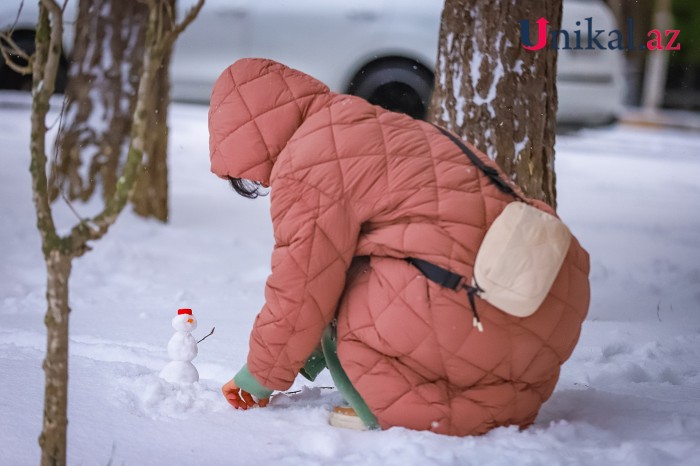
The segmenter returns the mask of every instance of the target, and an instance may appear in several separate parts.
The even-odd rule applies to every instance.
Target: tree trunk
[[[432,98],[429,119],[463,137],[495,160],[528,195],[556,207],[556,195],[554,165],[554,149],[557,101],[556,82],[557,51],[551,49],[551,37],[548,33],[547,47],[536,51],[525,50],[521,45],[520,20],[530,20],[530,43],[537,43],[537,19],[543,17],[548,20],[550,29],[560,30],[562,5],[561,0],[542,1],[538,0],[511,1],[469,0],[445,0],[441,23],[434,94]]]
[[[68,287],[72,258],[55,250],[50,252],[46,259],[47,279],[47,300],[48,306],[45,319],[47,331],[47,348],[43,366],[46,381],[45,386],[43,427],[39,440],[42,451],[41,466],[66,464],[67,401],[68,379],[69,312]]]
[[[148,12],[146,4],[138,0],[80,0],[69,82],[66,92],[67,102],[66,114],[57,141],[59,157],[52,171],[51,196],[55,200],[61,191],[70,199],[89,200],[99,185],[105,202],[114,194],[119,171],[124,164],[140,75],[142,67]],[[149,97],[149,138],[144,169],[139,175],[136,191],[132,200],[136,212],[145,217],[154,217],[165,222],[168,214],[167,193],[167,107],[169,91],[168,63],[160,67],[157,83]],[[164,30],[172,30],[172,21],[163,21]],[[174,12],[175,0],[166,0]]]
[[[632,34],[632,42],[636,44],[646,43],[648,39],[647,33],[652,27],[653,5],[655,0],[636,0],[632,2],[625,0],[607,0],[607,3],[611,8],[616,17],[618,27],[626,34]],[[626,94],[625,103],[634,106],[641,105],[642,98],[643,80],[646,59],[653,54],[646,50],[640,50],[636,47],[631,50],[625,50],[625,74]],[[630,30],[628,22],[631,17],[634,27]]]
[[[148,136],[144,155],[143,170],[139,175],[134,193],[132,197],[132,204],[135,212],[144,217],[153,217],[164,222],[168,220],[168,182],[167,159],[168,138],[167,115],[170,92],[169,68],[172,51],[172,46],[167,46],[163,53],[163,61],[156,74],[154,90],[150,93],[147,105],[150,117],[147,122],[148,126]],[[165,22],[162,29],[167,32],[172,31],[173,23]],[[176,0],[166,0],[173,12],[175,10]]]

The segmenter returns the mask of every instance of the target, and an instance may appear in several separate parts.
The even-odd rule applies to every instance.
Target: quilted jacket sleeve
[[[272,257],[272,272],[266,283],[265,295],[266,303],[256,319],[250,338],[250,348],[247,367],[260,384],[270,389],[285,390],[292,384],[297,374],[319,343],[323,330],[333,320],[345,283],[347,270],[355,252],[360,226],[353,216],[347,201],[327,194],[304,182],[289,178],[278,178],[272,184],[271,210],[275,239],[275,245]]]

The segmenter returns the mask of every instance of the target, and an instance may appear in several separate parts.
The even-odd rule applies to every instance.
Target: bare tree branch
[[[32,73],[31,61],[26,65],[23,66],[16,63],[9,54],[5,46],[0,46],[0,52],[2,55],[4,62],[14,71],[22,75],[28,75]]]
[[[31,158],[30,171],[32,176],[33,200],[36,212],[38,228],[41,236],[44,255],[47,260],[51,251],[61,250],[66,253],[65,244],[57,234],[47,191],[46,158],[46,116],[50,107],[49,100],[53,92],[58,63],[55,57],[60,55],[62,32],[62,12],[56,3],[50,0],[41,0],[39,11],[39,17],[36,36],[36,51],[34,55],[33,76],[33,104],[31,127],[31,141],[30,146]]]
[[[3,45],[3,48],[8,49],[8,52],[14,54],[23,59],[28,61],[31,57],[11,38],[11,33],[0,31],[0,40],[5,41],[9,47]]]
[[[80,223],[85,222],[85,220],[75,208],[60,185],[58,187],[55,173],[54,171],[47,183],[47,190],[50,190],[52,184],[57,184],[56,188],[60,193],[61,197]],[[62,107],[57,120],[58,124],[58,133],[61,133],[63,129],[63,115],[64,117],[68,99],[67,95],[63,98]],[[54,148],[53,164],[55,167],[58,163],[59,145],[55,143]],[[51,126],[55,125],[54,122]]]
[[[155,35],[156,45],[158,44],[163,36],[163,16],[162,12],[163,8],[163,4],[162,0],[157,0],[153,7],[157,12],[156,19]]]
[[[24,5],[24,0],[21,0],[19,5],[15,19],[12,25],[9,30],[9,34],[11,35],[19,21],[19,18],[23,9]]]
[[[165,12],[169,21],[171,26],[175,27],[177,23],[176,22],[176,15],[175,11],[173,11],[172,5],[168,2],[167,1],[162,3],[166,11]]]
[[[173,40],[181,34],[197,16],[201,10],[204,4],[204,0],[198,0],[197,4],[189,10],[186,14],[185,18],[178,24],[176,24],[172,32],[173,36]]]
[[[51,96],[55,89],[55,83],[60,61],[62,47],[63,33],[63,11],[60,5],[54,0],[40,0],[40,4],[49,11],[51,19],[50,34],[50,45],[46,59],[44,71],[42,91]]]
[[[5,61],[13,70],[21,74],[31,74],[31,67],[30,58],[27,53],[17,45],[11,37],[19,20],[24,4],[24,0],[21,0],[17,12],[14,22],[8,31],[0,31],[0,50]],[[29,63],[26,67],[18,69],[20,66],[15,63],[8,57],[6,47],[2,43],[3,39],[10,47],[10,53],[14,53]]]
[[[0,32],[0,52],[6,64],[14,71],[20,74],[25,75],[31,74],[32,70],[32,57],[25,52],[12,38],[10,33],[4,32]],[[13,54],[26,61],[27,61],[27,65],[19,65],[9,54]],[[4,41],[7,45],[3,44]]]

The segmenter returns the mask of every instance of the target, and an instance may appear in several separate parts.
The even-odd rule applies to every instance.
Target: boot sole
[[[336,412],[331,412],[329,418],[329,423],[331,426],[359,431],[364,431],[368,430],[367,426],[363,422],[357,415],[348,415]]]

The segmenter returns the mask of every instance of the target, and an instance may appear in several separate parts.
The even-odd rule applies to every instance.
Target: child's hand
[[[249,392],[243,390],[238,387],[233,380],[230,381],[222,386],[222,392],[228,403],[236,409],[241,409],[245,410],[256,405],[256,404],[262,407],[268,406],[269,398],[261,399],[256,403],[252,396]]]

